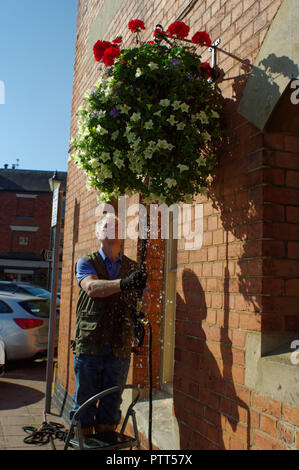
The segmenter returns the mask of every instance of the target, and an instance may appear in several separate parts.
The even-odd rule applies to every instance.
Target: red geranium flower
[[[204,72],[205,72],[210,76],[212,76],[212,70],[210,64],[208,62],[204,62],[202,63],[197,67]]]
[[[166,32],[159,27],[158,26],[157,30],[154,31],[153,35],[154,37],[158,34],[156,33],[160,33],[166,35]]]
[[[119,36],[113,40],[112,43],[115,44],[120,44],[122,42],[122,38],[123,37]]]
[[[114,64],[114,62],[115,58],[119,57],[119,56],[121,52],[119,48],[117,47],[112,46],[112,47],[107,48],[104,53],[103,60],[103,61],[106,66],[110,66]]]
[[[100,40],[96,42],[93,47],[94,56],[96,61],[100,61],[103,58],[105,50],[110,47],[111,47],[112,44],[108,41],[102,41]]]
[[[192,38],[192,43],[198,44],[205,45],[208,47],[212,46],[211,45],[211,40],[209,35],[206,31],[196,32],[195,34]]]
[[[190,29],[188,25],[181,21],[175,21],[175,22],[171,24],[168,28],[168,33],[170,38],[171,37],[174,35],[178,36],[177,37],[182,39],[188,36],[189,32]]]
[[[145,26],[143,21],[138,19],[132,19],[128,24],[129,29],[134,33],[135,32],[140,30],[141,29],[145,30]]]

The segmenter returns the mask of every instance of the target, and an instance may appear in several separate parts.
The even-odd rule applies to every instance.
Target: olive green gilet
[[[133,337],[133,322],[131,318],[132,311],[136,308],[137,297],[135,291],[117,293],[107,297],[99,298],[91,297],[79,286],[79,296],[76,313],[75,337],[72,346],[73,350],[76,355],[85,354],[106,355],[109,349],[109,343],[111,344],[113,353],[116,357],[125,358],[130,357]],[[96,269],[99,279],[108,280],[110,279],[103,260],[99,253],[95,252],[83,257]],[[118,278],[122,279],[130,274],[138,268],[137,263],[122,254],[121,266]]]

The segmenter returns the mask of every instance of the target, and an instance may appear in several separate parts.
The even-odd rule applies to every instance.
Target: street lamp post
[[[53,236],[53,250],[51,276],[51,287],[50,310],[49,324],[48,343],[47,361],[46,380],[45,414],[50,412],[51,406],[51,394],[53,378],[53,364],[55,344],[56,328],[57,291],[59,269],[60,235],[61,223],[62,207],[63,191],[61,187],[62,180],[58,179],[57,169],[49,180],[49,185],[53,195],[51,229]]]

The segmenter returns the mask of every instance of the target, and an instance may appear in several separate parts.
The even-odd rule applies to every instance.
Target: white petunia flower
[[[186,124],[181,122],[182,123],[177,124],[177,126],[176,126],[178,130],[183,130],[185,128]]]
[[[156,142],[155,142],[151,140],[151,141],[148,142],[149,148],[153,150],[155,150],[157,146]]]
[[[100,168],[97,171],[97,179],[101,182],[102,182],[106,179],[112,178],[112,174],[111,170],[104,165],[102,164]]]
[[[168,143],[164,138],[163,140],[159,139],[157,143],[157,146],[162,149],[167,149],[168,147]]]
[[[120,150],[115,150],[113,154],[113,160],[116,166],[120,169],[123,167],[124,167],[124,163],[121,157],[122,155]]]
[[[105,179],[110,179],[112,178],[112,174],[111,170],[107,169],[103,172],[103,175]]]
[[[118,108],[122,114],[128,114],[128,113],[131,108],[131,107],[125,104],[123,105],[119,105]]]
[[[184,112],[188,112],[189,110],[189,105],[185,104],[187,103],[182,103],[181,106],[180,105],[182,111]]]
[[[159,68],[158,64],[154,63],[155,62],[151,62],[148,64],[151,70],[155,70]]]
[[[114,159],[114,162],[116,166],[120,169],[125,166],[123,160],[119,159]]]
[[[135,77],[137,77],[137,78],[141,76],[143,73],[141,69],[139,68],[136,69]]]
[[[179,164],[177,165],[181,173],[182,172],[187,170],[190,168],[186,165],[182,164]]]
[[[202,122],[200,123],[207,124],[209,121],[208,117],[204,111],[200,111],[199,116],[199,120]]]
[[[104,90],[105,97],[107,97],[111,94],[112,90],[112,87],[109,85],[108,84]]]
[[[97,194],[97,201],[99,204],[103,202],[107,202],[106,201],[107,196],[106,193],[102,192],[98,193]]]
[[[205,165],[205,160],[201,155],[196,161],[199,166],[204,165]]]
[[[146,149],[144,153],[144,154],[145,159],[149,159],[152,158],[153,152],[153,150],[151,149]]]
[[[140,120],[141,116],[141,113],[133,113],[133,114],[130,119],[131,121],[138,122],[136,121]]]
[[[93,157],[90,161],[90,163],[92,167],[93,168],[97,168],[100,164],[98,160],[94,158]]]
[[[88,100],[90,96],[91,92],[91,88],[90,90],[87,90],[84,95],[83,98],[84,100]]]
[[[181,106],[181,102],[176,100],[172,103],[172,107],[176,110],[180,108]]]
[[[96,129],[97,132],[101,135],[107,134],[109,132],[100,125],[98,125]]]
[[[145,122],[144,127],[145,129],[149,129],[148,130],[153,128],[153,121],[150,119],[149,121]]]
[[[169,188],[170,188],[177,185],[177,183],[175,179],[171,178],[167,178],[165,181],[165,182]]]
[[[100,159],[104,162],[108,162],[106,161],[110,160],[110,154],[108,152],[104,152],[100,155]]]
[[[113,153],[113,156],[116,158],[120,158],[122,154],[121,155],[121,151],[117,149],[117,151],[116,149]]]
[[[134,133],[126,133],[126,135],[128,143],[131,143],[135,141],[136,137]]]
[[[162,100],[161,99],[159,103],[161,106],[165,106],[166,107],[170,105],[170,100],[168,99],[163,99]]]
[[[172,125],[174,125],[178,122],[175,120],[175,116],[174,115],[170,115],[170,117],[166,120]]]
[[[203,137],[205,141],[211,141],[211,135],[206,131],[204,132],[201,133],[201,134]]]
[[[134,149],[136,151],[141,141],[141,139],[139,136],[132,144],[132,146]]]

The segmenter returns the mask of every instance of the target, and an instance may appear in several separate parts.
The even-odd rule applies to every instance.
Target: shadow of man
[[[229,338],[227,326],[219,327],[212,323],[207,323],[207,307],[205,293],[195,273],[190,269],[184,269],[182,276],[182,285],[185,300],[177,293],[177,316],[174,377],[174,406],[175,414],[179,424],[181,449],[202,449],[206,450],[240,448],[244,447],[240,439],[238,448],[238,437],[231,442],[230,433],[238,432],[240,416],[244,422],[241,429],[247,433],[245,448],[250,449],[250,416],[248,406],[237,396],[232,373],[233,358],[232,353],[232,344]],[[185,410],[181,404],[182,400],[177,399],[179,395],[189,392],[187,390],[197,390],[197,394],[193,393],[192,401],[200,406]],[[182,347],[186,351],[198,353],[196,365],[185,362],[185,354],[181,354]],[[228,293],[225,293],[224,317],[228,315]],[[191,421],[186,423],[186,410]],[[186,403],[190,402],[186,397]]]

